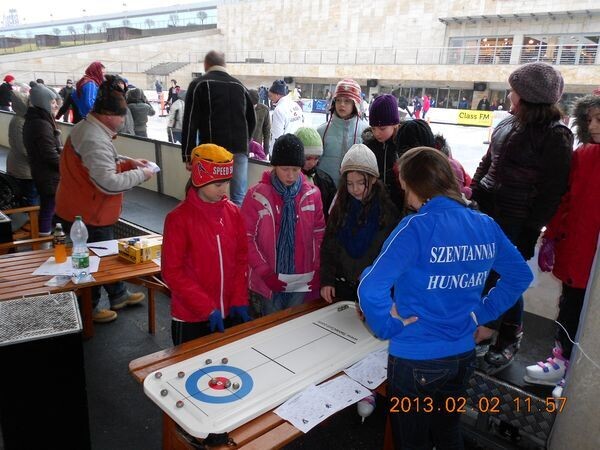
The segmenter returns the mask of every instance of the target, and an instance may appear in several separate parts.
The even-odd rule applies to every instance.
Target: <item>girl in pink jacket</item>
[[[271,162],[273,170],[265,172],[260,182],[251,188],[246,195],[241,210],[246,227],[248,241],[250,301],[255,315],[260,316],[301,304],[305,298],[312,298],[319,293],[319,270],[320,266],[319,251],[325,228],[321,196],[318,188],[307,182],[301,171],[305,161],[303,144],[294,134],[285,134],[275,141],[272,153]],[[281,280],[281,274],[309,274],[308,291],[289,292],[285,281]]]

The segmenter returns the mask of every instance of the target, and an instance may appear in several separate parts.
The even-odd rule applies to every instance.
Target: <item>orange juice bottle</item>
[[[67,258],[66,249],[66,236],[63,230],[61,223],[57,223],[54,232],[53,237],[54,257],[56,263],[62,263],[66,262]]]

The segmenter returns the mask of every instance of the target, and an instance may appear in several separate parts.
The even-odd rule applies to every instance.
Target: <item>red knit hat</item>
[[[210,183],[218,181],[226,181],[231,179],[233,175],[233,155],[224,148],[214,144],[203,144],[193,149],[191,154],[192,168],[191,178],[193,186],[201,187]]]
[[[4,81],[8,83],[9,83],[15,80],[15,77],[13,75],[9,74],[8,74],[4,77]]]
[[[362,100],[361,95],[361,90],[360,86],[357,82],[352,79],[343,79],[337,83],[335,92],[333,98],[341,97],[348,98],[354,101],[358,112],[360,110],[360,105]]]

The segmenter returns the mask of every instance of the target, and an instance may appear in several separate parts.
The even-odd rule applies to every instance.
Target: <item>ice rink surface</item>
[[[452,150],[453,157],[460,162],[469,174],[473,175],[482,157],[485,153],[488,145],[483,143],[488,139],[489,128],[485,127],[466,126],[430,123],[433,133],[442,133],[447,140]],[[162,117],[158,113],[153,116],[149,117],[148,126],[148,137],[154,139],[167,141],[167,116]],[[325,114],[319,113],[305,113],[305,126],[309,126],[315,128],[325,122]],[[156,94],[150,91],[145,91],[146,95],[151,99],[153,93],[156,98]],[[153,102],[153,107],[158,111],[158,104]]]

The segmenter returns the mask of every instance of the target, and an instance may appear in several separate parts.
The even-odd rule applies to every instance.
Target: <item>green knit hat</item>
[[[323,145],[322,140],[319,134],[315,129],[308,127],[301,127],[296,130],[295,134],[302,142],[304,146],[304,150],[305,156],[321,156],[323,153]]]

